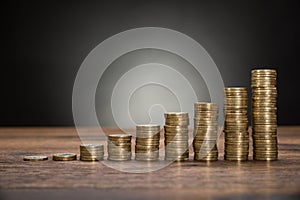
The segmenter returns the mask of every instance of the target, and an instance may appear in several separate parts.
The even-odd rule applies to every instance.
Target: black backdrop
[[[298,97],[299,89],[299,54],[300,44],[299,40],[300,8],[299,1],[225,1],[190,1],[186,0],[178,1],[132,1],[128,0],[112,1],[46,1],[12,1],[8,4],[2,6],[4,23],[2,27],[3,38],[2,53],[2,81],[1,115],[0,126],[50,126],[73,125],[72,110],[72,89],[76,74],[83,60],[94,47],[107,38],[122,31],[133,28],[149,26],[170,28],[188,35],[199,42],[209,53],[219,68],[226,86],[240,85],[245,86],[250,86],[250,70],[255,67],[270,67],[278,69],[278,88],[279,92],[278,107],[279,125],[300,124],[300,105]]]

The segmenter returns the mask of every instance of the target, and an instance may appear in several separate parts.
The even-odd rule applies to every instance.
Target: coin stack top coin
[[[118,161],[122,161],[131,160],[131,155],[132,157],[131,150],[131,142],[132,136],[129,134],[110,134],[112,135],[108,135],[108,160]]]
[[[223,130],[225,138],[224,153],[224,159],[226,160],[239,161],[243,161],[248,160],[249,148],[249,143],[248,120],[248,116],[247,111],[248,99],[247,88],[239,87],[232,87],[228,88],[225,88],[225,102],[224,111],[225,117],[224,130]]]
[[[272,69],[257,69],[252,71],[252,81],[251,85],[252,89],[252,127],[253,149],[253,160],[278,160],[277,123],[277,93],[276,82],[277,74],[276,70]]]
[[[194,154],[194,160],[199,161],[213,161],[218,160],[218,151],[216,142],[218,138],[218,105],[214,103],[198,102],[194,104],[194,138],[193,142]]]
[[[159,159],[159,154],[160,134],[160,125],[157,125],[147,124],[145,125],[137,125],[136,128],[136,138],[135,155],[135,159],[141,161],[154,161]]]
[[[104,148],[103,144],[81,144],[80,147],[80,160],[83,161],[98,161],[103,160],[104,156]]]
[[[164,114],[165,116],[164,136],[165,138],[165,160],[174,161],[184,161],[189,159],[189,151],[188,138],[189,140],[188,133],[189,117],[187,112],[168,112]]]

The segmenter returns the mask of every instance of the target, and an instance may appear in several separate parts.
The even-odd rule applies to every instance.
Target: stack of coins
[[[52,157],[54,161],[72,161],[77,159],[77,155],[73,153],[59,153],[57,154],[53,154],[53,157]]]
[[[165,141],[165,160],[172,161],[184,161],[189,159],[189,149],[188,140],[189,138],[188,133],[189,117],[187,112],[167,112],[169,113],[165,113],[165,124],[164,128],[165,134],[164,133]]]
[[[278,160],[277,135],[277,95],[276,80],[277,74],[276,70],[270,69],[258,69],[256,70],[252,70],[252,81],[251,85],[252,89],[252,123],[253,153],[253,160]]]
[[[132,157],[131,150],[131,142],[132,136],[129,134],[112,134],[108,136],[108,160],[117,161],[122,161],[131,160],[131,155]]]
[[[160,125],[154,125],[149,124],[145,125],[140,125],[136,126],[136,138],[135,155],[135,159],[137,160],[150,161],[158,160],[159,158],[159,154],[160,134]]]
[[[223,130],[225,138],[224,153],[224,159],[226,160],[239,161],[243,161],[248,160],[249,148],[249,143],[248,120],[248,116],[247,111],[248,99],[247,88],[239,87],[234,87],[230,88],[225,88],[225,100],[224,111],[225,117],[224,130]]]
[[[98,161],[103,160],[104,154],[104,146],[101,144],[81,144],[80,147],[80,160],[83,161]]]
[[[193,142],[194,154],[194,160],[201,161],[213,161],[218,160],[218,151],[216,142],[218,138],[218,105],[213,103],[198,102],[194,104],[194,138]]]

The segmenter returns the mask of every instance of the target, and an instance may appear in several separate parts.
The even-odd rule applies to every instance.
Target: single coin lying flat
[[[26,156],[22,159],[25,161],[41,161],[48,160],[48,157],[47,156],[35,155],[33,156]]]

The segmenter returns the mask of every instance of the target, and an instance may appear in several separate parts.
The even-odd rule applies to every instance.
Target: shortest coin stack
[[[56,161],[72,161],[77,159],[77,158],[76,154],[72,153],[59,153],[57,154],[53,154],[53,160]]]
[[[48,160],[48,157],[46,156],[37,155],[33,156],[26,156],[22,159],[25,161],[41,161]]]
[[[131,150],[131,142],[132,136],[129,134],[112,134],[108,136],[108,160],[117,161],[122,161],[131,160],[131,155],[132,157]]]
[[[104,154],[104,146],[101,144],[81,144],[80,147],[80,160],[83,161],[98,161],[103,160]]]
[[[151,161],[158,160],[159,158],[159,153],[160,133],[160,125],[155,125],[147,124],[145,125],[140,125],[136,126],[136,139],[135,154],[135,158],[136,160],[147,161]]]
[[[189,147],[188,142],[189,138],[188,133],[189,117],[187,112],[168,112],[166,113],[165,114],[165,124],[164,128],[165,132],[164,137],[165,135],[165,160],[171,161],[175,160],[176,161],[184,161],[189,159]]]
[[[194,138],[193,142],[194,152],[194,160],[199,161],[214,161],[218,160],[218,151],[217,147],[218,131],[218,105],[214,103],[198,102],[194,104]]]

